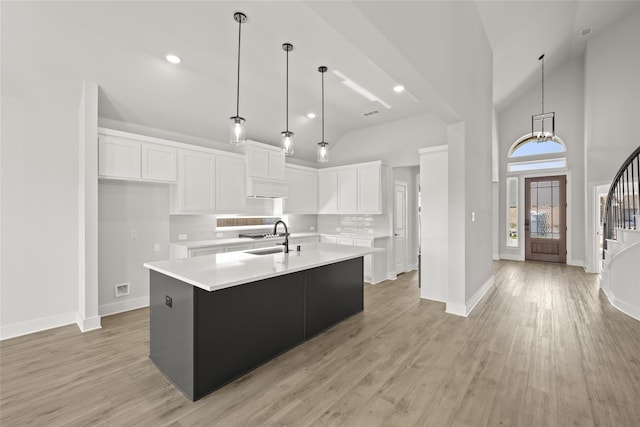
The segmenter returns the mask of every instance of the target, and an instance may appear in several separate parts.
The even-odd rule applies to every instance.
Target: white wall
[[[584,176],[584,59],[581,57],[572,59],[550,73],[545,73],[545,110],[556,112],[556,133],[563,141],[567,148],[567,166],[572,175],[566,184],[572,197],[567,201],[572,217],[567,218],[571,240],[567,242],[568,258],[567,263],[583,266],[585,239],[584,233],[585,217],[583,208],[585,191]],[[524,235],[520,240],[520,248],[506,247],[506,183],[508,152],[511,146],[521,137],[531,132],[531,115],[540,113],[541,105],[541,85],[539,84],[498,112],[499,172],[501,178],[499,188],[499,224],[498,229],[500,254],[509,257],[523,256]],[[520,206],[521,218],[524,213],[524,206]]]
[[[593,188],[597,185],[611,182],[622,163],[639,144],[640,126],[640,41],[640,11],[636,11],[599,33],[595,34],[589,39],[585,59],[585,131],[586,153],[585,157],[587,190],[586,204],[587,220],[586,231],[587,235],[595,235]],[[589,271],[594,271],[594,245],[588,238],[586,250],[586,263]]]
[[[378,160],[383,160],[389,167],[406,166],[417,166],[419,162],[418,149],[438,145],[446,142],[446,127],[444,122],[431,114],[424,114],[347,133],[330,148],[330,163],[326,166],[332,166]]]
[[[79,84],[66,88],[76,95],[76,105],[69,105],[54,99],[36,99],[25,96],[2,96],[2,128],[1,183],[2,187],[1,250],[0,322],[2,338],[23,334],[75,322],[78,306],[78,141],[79,119],[78,110],[81,88]]]
[[[148,305],[149,291],[149,271],[142,266],[144,262],[169,259],[169,185],[112,180],[100,180],[99,186],[98,240],[99,266],[99,308],[101,316]],[[130,283],[130,295],[116,298],[114,286],[123,283]],[[137,238],[131,238],[131,230],[136,230]],[[154,247],[157,243],[159,251],[155,252]]]

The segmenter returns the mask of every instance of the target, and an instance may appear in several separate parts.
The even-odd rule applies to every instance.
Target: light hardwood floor
[[[640,426],[640,323],[612,308],[598,288],[597,276],[584,274],[579,268],[550,264],[500,261],[494,264],[496,283],[467,319],[445,314],[443,304],[419,299],[416,273],[403,274],[398,280],[365,287],[365,312],[351,318],[197,402],[188,401],[148,360],[148,309],[144,309],[104,318],[102,330],[81,334],[74,325],[4,341],[0,345],[1,426],[218,426],[324,425],[399,426],[529,426]]]

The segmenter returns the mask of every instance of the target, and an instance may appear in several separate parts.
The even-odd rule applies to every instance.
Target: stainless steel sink
[[[250,250],[246,251],[246,253],[256,255],[265,255],[279,253],[283,253],[284,251],[284,247],[269,247],[269,248]]]

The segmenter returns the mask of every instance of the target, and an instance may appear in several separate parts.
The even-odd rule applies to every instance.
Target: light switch
[[[160,250],[160,244],[156,243],[155,245],[154,243],[154,252],[159,252]]]
[[[187,240],[187,234],[179,234],[178,236],[178,240]]]
[[[130,238],[133,239],[137,239],[138,235],[137,229],[131,229],[130,232]]]

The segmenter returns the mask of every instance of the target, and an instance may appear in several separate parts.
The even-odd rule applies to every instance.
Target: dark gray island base
[[[189,399],[197,400],[350,316],[363,310],[363,257],[344,261],[214,291],[208,291],[152,270],[150,292],[150,359]]]

